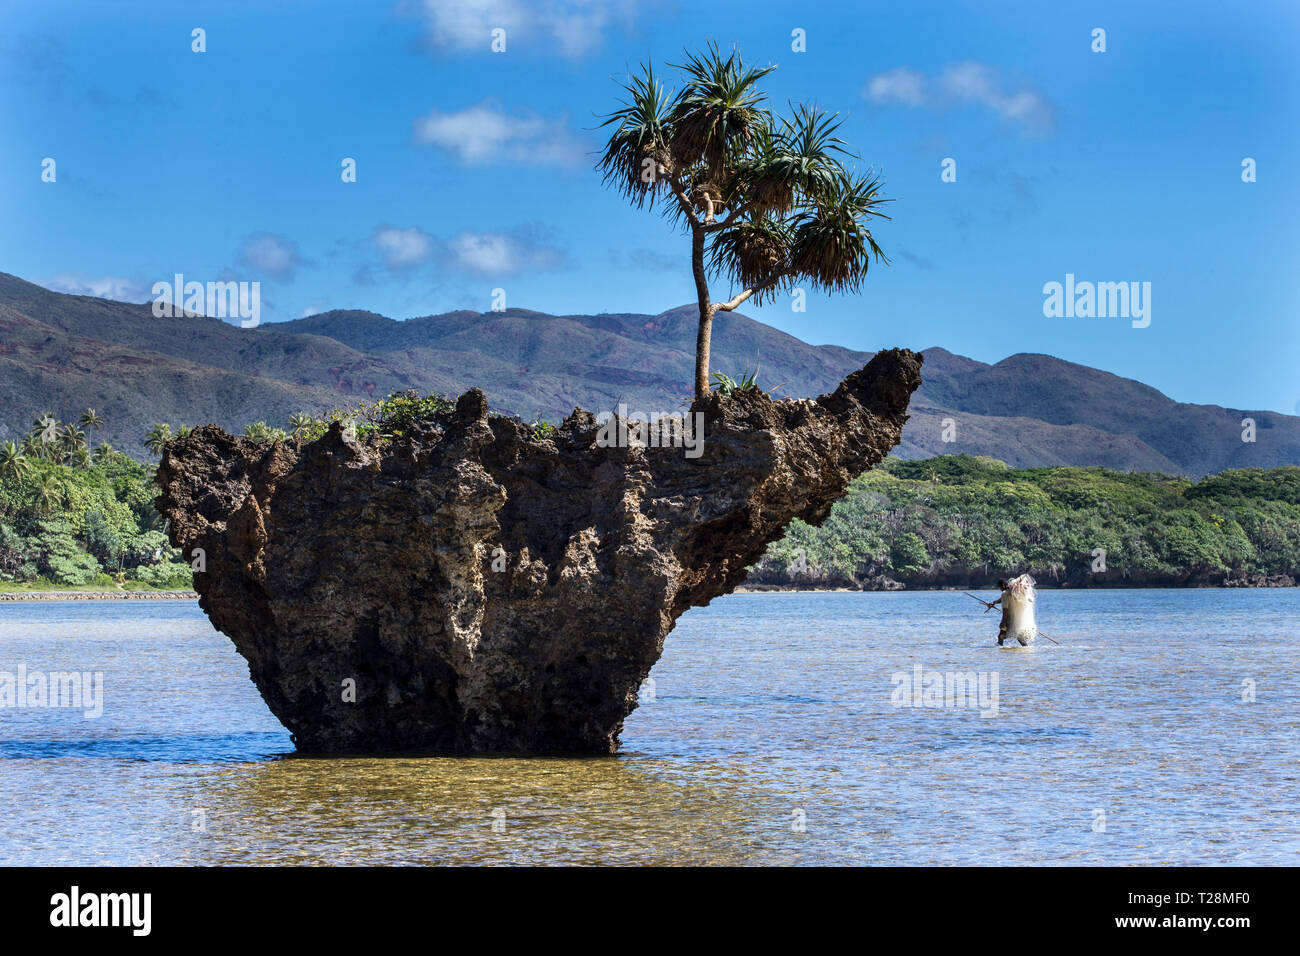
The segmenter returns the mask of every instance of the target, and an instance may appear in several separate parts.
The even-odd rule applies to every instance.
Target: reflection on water
[[[243,661],[193,604],[182,602],[11,604],[0,607],[0,669],[100,671],[104,676],[104,716],[87,721],[77,709],[0,709],[0,782],[7,801],[0,862],[37,864],[843,863],[1296,863],[1299,849],[1297,758],[1300,591],[1042,592],[1040,624],[1065,646],[997,649],[995,620],[955,593],[733,595],[683,617],[654,673],[655,695],[628,719],[620,757],[594,759],[449,758],[327,759],[299,757],[252,687]],[[896,674],[911,676],[918,663],[925,672],[972,672],[997,679],[997,715],[983,718],[976,706],[896,707]]]

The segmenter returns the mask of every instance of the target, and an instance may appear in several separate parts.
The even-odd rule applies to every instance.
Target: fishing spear
[[[968,592],[961,592],[967,596],[968,596],[982,604],[984,604],[986,609],[985,614],[989,610],[993,609],[996,605],[996,602],[988,602]]]

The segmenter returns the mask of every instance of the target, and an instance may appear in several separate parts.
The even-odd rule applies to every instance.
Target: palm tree
[[[867,227],[871,217],[883,217],[880,179],[870,172],[858,175],[844,165],[845,150],[835,117],[810,106],[794,106],[789,117],[773,117],[757,84],[776,67],[746,68],[735,50],[724,58],[714,43],[702,54],[690,54],[680,67],[685,84],[675,96],[656,80],[651,63],[622,86],[627,98],[622,107],[606,117],[602,125],[615,127],[597,164],[607,182],[638,207],[662,201],[664,215],[691,235],[691,264],[699,306],[694,393],[698,400],[709,394],[711,323],[718,312],[731,312],[752,297],[758,303],[800,283],[828,292],[857,292],[861,287],[872,259],[888,261]],[[725,302],[712,302],[708,286],[710,277],[725,278],[741,290]]]
[[[87,446],[84,432],[71,423],[64,426],[59,438],[59,450],[61,454],[61,459],[70,461],[76,458],[79,452],[84,451]]]
[[[60,431],[60,423],[51,413],[45,412],[34,421],[29,437],[33,439],[39,449],[37,457],[45,458],[53,460],[57,458],[57,448]]]
[[[61,496],[61,486],[51,473],[43,474],[34,489],[35,498],[38,505],[38,512],[43,513],[49,511]]]
[[[43,444],[35,434],[27,434],[23,439],[19,449],[23,455],[30,459],[34,459],[43,457],[44,448]]]
[[[166,444],[172,437],[170,425],[166,423],[155,423],[153,427],[145,436],[146,447],[156,456],[161,456]]]
[[[0,446],[0,478],[8,478],[20,480],[30,471],[31,465],[27,458],[14,441],[10,440]]]
[[[112,445],[107,442],[102,442],[95,450],[93,456],[95,463],[101,465],[111,460],[116,451]]]
[[[104,423],[102,417],[92,408],[87,408],[82,414],[80,418],[80,424],[84,430],[96,432],[103,427]]]
[[[306,430],[312,426],[313,422],[312,417],[303,412],[297,412],[288,419],[288,424],[291,430],[291,436],[295,439],[299,439]]]
[[[176,437],[179,438],[184,438],[191,434],[194,430],[194,426],[180,425]]]

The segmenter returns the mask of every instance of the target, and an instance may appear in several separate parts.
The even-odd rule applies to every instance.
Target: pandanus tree
[[[665,90],[648,63],[622,86],[627,99],[601,126],[613,128],[597,166],[606,181],[637,207],[659,208],[672,223],[691,235],[691,265],[699,306],[694,392],[697,399],[708,394],[712,324],[717,312],[730,312],[752,298],[758,304],[799,285],[828,292],[859,292],[872,261],[888,261],[869,230],[872,217],[884,218],[880,179],[871,171],[859,174],[845,164],[852,158],[839,136],[836,116],[806,105],[794,105],[786,117],[769,112],[758,83],[776,67],[747,68],[735,50],[725,57],[713,43],[705,52],[686,55],[679,91]],[[732,286],[730,298],[714,303],[709,292],[710,279],[726,279]]]
[[[243,436],[258,442],[269,442],[288,437],[283,430],[268,425],[265,421],[256,421],[245,426]]]
[[[313,424],[313,418],[304,412],[297,412],[288,419],[291,437],[295,439],[300,439]]]

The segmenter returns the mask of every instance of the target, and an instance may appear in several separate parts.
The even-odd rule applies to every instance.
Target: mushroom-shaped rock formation
[[[190,561],[202,549],[204,569],[194,575],[202,609],[248,661],[252,680],[301,751],[318,753],[451,752],[610,753],[674,622],[684,611],[733,590],[793,518],[820,524],[852,479],[883,459],[899,441],[910,396],[920,383],[921,355],[898,349],[879,353],[828,396],[775,402],[756,389],[711,395],[691,408],[703,422],[703,448],[644,446],[634,425],[623,447],[611,446],[592,414],[577,410],[548,436],[510,418],[489,416],[484,394],[472,388],[450,410],[418,420],[399,435],[354,437],[337,424],[316,441],[255,442],[207,425],[168,443],[159,468],[157,508],[170,519],[170,537]]]

